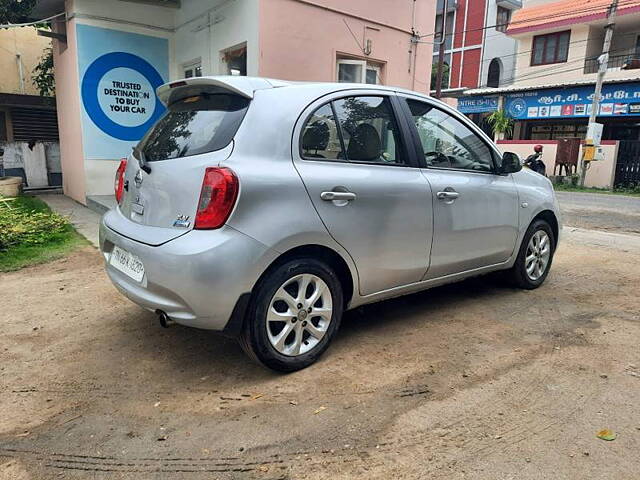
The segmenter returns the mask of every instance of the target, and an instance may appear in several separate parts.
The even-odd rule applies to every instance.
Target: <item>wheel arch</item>
[[[529,226],[535,221],[540,219],[546,221],[550,226],[552,230],[554,238],[554,250],[557,245],[559,238],[559,223],[557,218],[555,214],[552,210],[547,209],[540,212],[533,218],[529,224]]]
[[[275,259],[271,263],[263,272],[255,283],[251,293],[259,285],[263,278],[276,268],[289,261],[298,258],[310,257],[324,261],[337,275],[343,290],[344,304],[345,308],[352,300],[356,285],[354,277],[348,264],[340,254],[327,246],[315,244],[308,244],[294,247],[284,252]]]

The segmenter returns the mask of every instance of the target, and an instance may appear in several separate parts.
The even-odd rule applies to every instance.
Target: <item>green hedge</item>
[[[18,246],[37,246],[60,241],[60,236],[71,229],[67,219],[51,211],[39,200],[27,197],[20,197],[14,201],[8,202],[0,202],[0,249],[5,251],[11,247]]]

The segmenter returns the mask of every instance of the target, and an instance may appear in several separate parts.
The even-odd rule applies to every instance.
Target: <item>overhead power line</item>
[[[558,18],[565,18],[571,15],[576,16],[582,14],[596,13],[602,11],[604,7],[606,12],[606,8],[603,6],[595,7],[591,6],[586,8],[574,10],[571,14],[566,13],[551,15],[546,15],[508,23],[508,27],[524,23],[534,22],[540,20],[544,20],[546,21]],[[454,32],[456,33],[445,34],[445,36],[452,36],[459,35],[464,33],[480,31],[505,25],[504,23],[499,23],[497,24],[489,25],[473,29],[467,29]],[[625,0],[618,3],[618,9],[623,8],[626,6],[634,6],[636,5],[640,6],[640,2],[637,0]],[[420,35],[421,38],[438,35],[441,32],[435,32],[430,34]]]
[[[0,29],[21,27],[32,26],[40,24],[47,23],[56,18],[67,15],[63,12],[43,19],[30,22],[16,24],[12,23],[0,25]]]
[[[493,57],[490,59],[485,58],[478,61],[476,60],[473,61],[465,60],[464,66],[477,66],[485,63],[489,63],[492,59],[497,58],[501,59],[533,53],[533,49],[515,53],[513,54],[503,55],[499,57]],[[574,63],[577,61],[581,61],[598,58],[596,57],[590,57],[584,56],[577,59],[567,60],[569,61],[555,64],[544,65],[546,68],[546,76],[554,73],[549,71],[549,69],[559,68],[569,63]],[[629,49],[625,49],[611,50],[610,53],[623,53],[628,52]],[[630,35],[636,36],[640,35],[638,32],[630,32],[632,33],[618,35],[618,38],[627,35],[632,36]],[[577,40],[569,43],[569,45],[587,42],[587,38],[582,40]],[[482,88],[481,86],[476,88]]]

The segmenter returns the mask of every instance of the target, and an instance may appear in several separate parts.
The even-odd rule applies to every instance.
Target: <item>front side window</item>
[[[531,66],[556,63],[562,63],[567,61],[570,36],[570,31],[565,31],[545,35],[541,35],[533,37],[533,44],[531,60]]]
[[[413,100],[407,100],[419,137],[427,166],[435,168],[448,168],[486,172],[493,172],[493,156],[491,150],[483,140],[468,127],[447,113],[426,103]]]
[[[323,159],[386,164],[403,164],[399,131],[388,97],[366,96],[355,96],[336,100],[320,107],[308,118],[302,130],[300,146],[302,159]]]
[[[243,119],[249,104],[249,100],[235,95],[203,93],[178,100],[170,105],[165,113],[143,138],[138,147],[144,153],[146,160],[151,162],[195,155],[222,149],[231,141]]]

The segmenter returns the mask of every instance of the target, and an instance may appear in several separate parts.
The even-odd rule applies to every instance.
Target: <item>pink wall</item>
[[[80,97],[78,87],[79,82],[77,62],[76,23],[74,19],[70,19],[67,23],[67,47],[63,51],[59,42],[54,42],[54,62],[56,73],[56,98],[59,129],[61,159],[63,174],[63,187],[64,193],[79,202],[85,204],[85,174],[81,132],[81,114]]]
[[[260,3],[260,45],[259,72],[261,76],[304,81],[336,81],[336,60],[339,55],[352,56],[383,64],[382,80],[384,84],[427,92],[430,78],[432,46],[425,43],[417,45],[417,50],[409,72],[409,53],[413,2],[404,0],[388,0],[384,2],[376,2],[374,9],[368,0],[352,0],[348,2],[337,0],[271,0]],[[415,16],[416,30],[422,35],[432,33],[435,15],[435,2],[428,0],[417,0]],[[365,56],[357,43],[363,44],[363,37],[372,40],[371,55]]]
[[[614,181],[619,142],[615,141],[603,141],[602,144],[604,155],[604,160],[592,162],[585,178],[586,187],[611,188]],[[557,151],[557,140],[501,140],[497,142],[500,148],[503,152],[510,151],[519,155],[524,159],[534,152],[533,147],[537,144],[543,145],[543,162],[545,163],[547,176],[554,175],[555,160]],[[578,159],[582,157],[582,148],[581,146]]]

